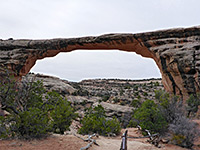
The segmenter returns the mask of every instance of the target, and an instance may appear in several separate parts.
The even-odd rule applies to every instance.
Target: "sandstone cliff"
[[[46,57],[52,57],[56,55],[61,52],[69,52],[78,49],[88,49],[92,50],[99,49],[104,49],[108,50],[115,49],[131,52],[135,52],[140,55],[154,59],[159,68],[162,75],[162,81],[164,86],[167,91],[176,94],[181,95],[185,100],[189,94],[194,94],[200,91],[200,44],[200,26],[196,26],[198,27],[172,29],[159,31],[135,34],[110,34],[93,37],[85,37],[77,38],[61,39],[39,40],[22,40],[24,39],[16,40],[11,39],[5,40],[0,40],[0,64],[3,64],[9,68],[9,69],[17,72],[17,76],[20,77],[28,73],[38,59],[42,59]]]

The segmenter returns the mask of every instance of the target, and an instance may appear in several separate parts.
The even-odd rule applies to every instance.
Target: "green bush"
[[[138,120],[139,124],[143,129],[147,129],[154,133],[156,132],[160,132],[167,127],[167,123],[161,113],[158,107],[154,102],[155,101],[150,100],[146,100],[146,101],[142,103],[141,107],[137,109],[133,117],[134,117],[134,119]]]
[[[50,96],[50,100],[54,99],[54,107],[52,111],[50,111],[50,115],[52,119],[51,125],[52,123],[52,128],[53,132],[57,133],[64,134],[64,131],[69,130],[69,126],[71,125],[73,118],[74,120],[77,116],[76,112],[75,114],[73,109],[70,104],[67,100],[62,98],[58,93],[54,92],[50,92],[49,91],[48,96]]]
[[[145,96],[148,96],[148,93],[146,92],[145,91],[143,95]]]
[[[157,81],[158,82],[154,82],[154,86],[159,86],[159,82]]]
[[[105,111],[103,107],[100,105],[98,105],[98,106],[93,109],[91,108],[90,107],[86,115],[81,121],[82,126],[79,130],[79,133],[84,134],[97,133],[101,135],[108,136],[110,134],[114,134],[118,135],[121,129],[119,121],[115,118],[114,118],[110,120],[106,119]]]
[[[133,100],[132,101],[130,105],[133,107],[138,108],[142,105],[141,104],[140,100],[135,99]]]
[[[21,82],[17,82],[12,76],[11,78],[9,74],[2,80],[0,80],[0,100],[1,108],[9,113],[9,115],[4,117],[0,117],[0,138],[5,138],[13,136],[27,139],[34,138],[40,138],[46,136],[51,131],[57,131],[59,128],[59,133],[63,133],[69,126],[76,115],[75,114],[69,103],[58,94],[54,92],[45,93],[46,92],[41,81],[36,82],[28,80],[28,78],[23,79]]]
[[[102,97],[102,101],[106,102],[110,97],[110,95],[105,95]]]
[[[46,111],[42,111],[41,109],[37,108],[29,108],[29,110],[21,112],[17,115],[14,115],[13,117],[14,123],[13,121],[11,128],[13,133],[13,130],[17,136],[22,137],[26,139],[33,138],[40,138],[46,136],[48,132],[50,129],[50,124],[48,114]]]
[[[12,136],[11,133],[10,129],[7,125],[8,117],[4,116],[6,117],[3,116],[0,116],[0,139],[4,139]]]
[[[187,108],[188,114],[188,118],[191,114],[195,114],[198,110],[198,107],[200,104],[199,94],[198,97],[193,95],[190,95],[189,99],[186,101],[187,105],[186,110]]]
[[[138,121],[136,120],[132,120],[134,119],[130,120],[128,126],[126,127],[132,127],[136,128],[138,124]]]
[[[165,108],[169,105],[169,93],[166,92],[162,90],[156,90],[155,93],[155,98],[156,100],[159,104],[160,105]]]

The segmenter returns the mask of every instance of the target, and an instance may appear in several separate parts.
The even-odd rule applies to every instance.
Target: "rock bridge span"
[[[11,39],[5,40],[0,40],[0,64],[6,65],[8,69],[17,72],[17,78],[27,74],[30,70],[35,64],[38,59],[42,59],[46,57],[52,57],[56,55],[61,52],[69,52],[75,50],[83,50],[81,49],[90,50],[120,50],[130,52],[135,52],[140,55],[144,57],[152,58],[156,63],[162,75],[162,81],[165,88],[168,92],[182,96],[185,100],[190,94],[194,94],[200,91],[200,25],[195,27],[185,28],[181,28],[162,30],[151,32],[142,33],[134,34],[107,34],[99,36],[92,36],[76,38],[35,40],[27,39],[21,39],[15,40]]]

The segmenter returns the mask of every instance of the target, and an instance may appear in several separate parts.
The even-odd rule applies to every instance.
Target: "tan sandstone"
[[[191,94],[195,94],[200,91],[200,30],[200,26],[195,27],[170,29],[144,33],[132,34],[109,34],[98,36],[83,37],[79,38],[58,39],[36,40],[23,39],[15,40],[11,39],[5,40],[0,40],[0,64],[3,64],[9,68],[9,69],[17,72],[17,77],[21,78],[24,74],[25,76],[35,64],[38,59],[42,59],[46,57],[52,57],[56,55],[61,52],[68,52],[79,49],[80,50],[86,49],[89,50],[105,49],[106,50],[116,50],[116,49],[129,52],[135,52],[140,55],[144,57],[153,58],[159,68],[162,75],[162,81],[165,88],[168,92],[179,95],[185,99]]]

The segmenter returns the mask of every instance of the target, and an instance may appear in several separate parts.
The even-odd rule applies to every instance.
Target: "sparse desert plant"
[[[200,132],[197,125],[188,118],[186,117],[184,108],[183,103],[177,96],[174,96],[170,98],[169,97],[167,93],[163,91],[160,91],[156,93],[157,95],[157,101],[161,102],[159,103],[160,107],[159,108],[168,124],[168,130],[171,135],[171,141],[175,144],[184,147],[188,148],[192,148],[193,145],[195,140],[196,139],[200,136]],[[193,102],[193,98],[192,96],[190,100]]]
[[[85,117],[83,118],[81,122],[82,126],[79,130],[79,133],[83,134],[98,133],[98,134],[106,136],[110,134],[119,134],[119,133],[121,129],[119,121],[115,118],[114,118],[110,120],[106,119],[105,111],[103,107],[100,105],[99,105],[94,108],[89,108],[87,112]]]
[[[116,96],[113,100],[115,104],[116,103],[120,102],[120,98],[119,100]]]
[[[153,103],[155,102],[151,100],[146,100],[146,101],[142,103],[141,107],[137,109],[134,115],[133,114],[134,119],[138,120],[139,124],[143,129],[147,129],[154,133],[156,132],[160,132],[166,128],[167,127],[167,123],[164,117],[160,111],[157,105],[157,104]]]
[[[183,147],[190,148],[194,145],[195,140],[197,140],[200,136],[200,131],[197,125],[189,119],[184,116],[180,116],[180,117],[173,121],[174,122],[169,125],[169,130],[172,134],[172,136],[171,141],[175,144]]]
[[[124,91],[121,87],[120,92],[120,96],[122,96],[124,92]]]
[[[130,105],[135,108],[139,108],[141,105],[141,104],[140,100],[136,99],[135,99],[133,100],[132,100]]]
[[[195,96],[194,95],[190,95],[189,99],[185,102],[187,102],[186,110],[187,108],[188,115],[187,113],[188,118],[191,114],[195,114],[198,110],[198,106],[200,105],[200,96],[199,95]]]
[[[127,102],[125,100],[121,100],[120,103],[120,105],[124,106],[124,104],[125,106]]]
[[[9,118],[8,117],[0,116],[0,139],[4,139],[12,136],[11,133],[10,128],[6,125],[10,122],[8,120]]]
[[[11,137],[11,136],[23,138],[27,139],[34,138],[40,138],[48,135],[48,132],[53,130],[51,126],[57,124],[61,122],[63,126],[66,122],[65,123],[64,119],[69,119],[69,123],[73,117],[71,117],[73,113],[68,116],[68,111],[70,111],[70,105],[66,102],[67,104],[65,106],[65,101],[59,96],[52,96],[48,99],[44,99],[44,95],[47,93],[43,86],[42,82],[38,81],[36,82],[27,78],[24,79],[20,82],[15,80],[13,76],[11,76],[9,72],[5,69],[6,76],[0,81],[0,102],[2,110],[8,111],[8,115],[0,118],[0,126],[1,138]],[[60,118],[57,121],[56,118]],[[63,129],[61,125],[61,130]],[[69,118],[65,117],[69,116]],[[49,95],[51,94],[46,94]]]
[[[129,122],[128,126],[126,127],[132,127],[136,128],[139,123],[137,120],[133,119],[132,118]]]
[[[169,99],[168,98],[163,100],[163,101],[160,102],[162,103],[158,103],[159,107],[159,108],[161,112],[165,118],[165,120],[169,123],[171,123],[178,118],[182,116],[185,116],[185,110],[183,105],[183,101],[178,98],[177,96],[174,96]]]
[[[63,99],[59,94],[53,91],[54,92],[48,92],[47,96],[46,97],[47,101],[52,102],[49,107],[51,119],[52,119],[51,124],[51,125],[53,132],[57,133],[64,134],[64,131],[69,130],[69,126],[71,125],[73,118],[74,120],[77,116],[77,114],[75,113],[73,108],[71,107],[70,102],[67,101],[67,99]],[[53,108],[52,110],[52,106],[53,104]],[[53,99],[53,103],[52,101]]]
[[[148,93],[146,92],[145,91],[143,95],[145,96],[148,96]]]
[[[167,107],[169,103],[169,93],[166,92],[162,90],[155,90],[155,98],[158,103],[163,107]]]
[[[155,86],[159,86],[159,82],[155,82],[154,85]]]
[[[106,102],[110,97],[110,95],[105,95],[102,97],[102,101]]]
[[[7,130],[11,131],[13,136],[16,136],[26,138],[34,138],[41,137],[47,133],[49,129],[49,125],[48,122],[49,120],[47,116],[47,112],[42,110],[41,108],[43,104],[42,98],[42,94],[43,94],[45,90],[44,89],[41,82],[37,81],[38,82],[27,81],[29,80],[22,80],[21,82],[17,82],[14,78],[8,75],[5,79],[0,81],[0,101],[3,110],[7,111],[10,114],[4,118],[7,120]]]
[[[26,139],[33,138],[40,138],[46,136],[49,130],[50,130],[50,126],[48,114],[47,112],[35,107],[36,108],[32,107],[34,108],[30,108],[26,111],[19,112],[19,114],[17,115],[13,115],[13,121],[11,125],[11,131],[15,133],[18,137],[21,137]]]

